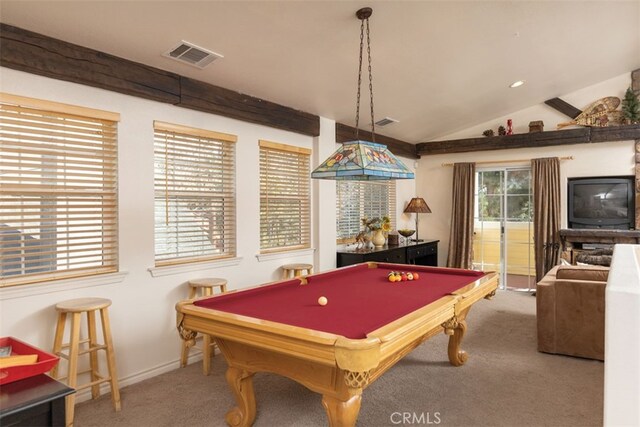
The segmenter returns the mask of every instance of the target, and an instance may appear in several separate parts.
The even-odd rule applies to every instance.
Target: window
[[[380,217],[388,215],[391,221],[392,228],[395,228],[396,192],[395,180],[381,181],[353,181],[346,180],[337,182],[337,203],[336,207],[337,235],[338,243],[344,243],[352,239],[362,230],[361,219],[365,217],[369,218]]]
[[[236,228],[235,217],[236,211],[235,188],[235,136],[215,132],[155,121],[154,125],[155,193],[155,265],[159,266],[232,257],[236,256]]]
[[[5,94],[0,94],[0,244],[0,286],[6,286],[97,274],[114,272],[118,270],[117,187],[117,126],[119,114]]]
[[[262,253],[306,248],[310,248],[310,150],[266,141],[259,141],[260,153],[260,247]]]

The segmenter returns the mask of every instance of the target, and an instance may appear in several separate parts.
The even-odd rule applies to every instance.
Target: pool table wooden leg
[[[237,405],[227,413],[225,419],[229,426],[237,427],[248,427],[252,425],[256,416],[256,403],[253,385],[253,374],[255,373],[231,366],[227,369],[226,376],[227,381],[231,388],[236,399]]]
[[[466,362],[468,358],[468,354],[463,350],[459,347],[466,331],[466,320],[457,320],[454,328],[453,329],[453,334],[449,336],[448,351],[448,355],[450,362],[453,366],[462,366]]]
[[[357,393],[345,401],[343,401],[335,397],[323,394],[322,403],[325,408],[329,422],[330,427],[351,427],[355,426],[361,405],[361,393]]]

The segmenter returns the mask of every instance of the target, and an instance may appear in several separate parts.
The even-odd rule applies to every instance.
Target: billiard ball
[[[413,272],[413,279],[415,280],[419,279],[419,275],[416,271],[414,274]]]
[[[326,297],[322,296],[318,298],[318,303],[320,306],[324,306],[328,303],[328,299]]]
[[[405,276],[407,276],[407,280],[412,281],[414,278],[413,274],[410,272]]]

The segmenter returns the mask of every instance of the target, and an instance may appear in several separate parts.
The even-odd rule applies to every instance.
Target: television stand
[[[640,244],[640,230],[597,229],[561,229],[559,232],[563,251],[574,264],[575,262],[575,256],[579,253],[584,251],[603,247],[606,245],[614,245],[619,243],[636,244]]]

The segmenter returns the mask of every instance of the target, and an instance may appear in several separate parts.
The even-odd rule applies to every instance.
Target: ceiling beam
[[[545,104],[568,116],[573,119],[579,116],[582,112],[582,111],[561,99],[556,97],[557,98],[550,99],[545,101]]]
[[[416,152],[416,146],[413,144],[376,133],[375,136],[375,142],[386,145],[387,147],[393,154],[415,159],[419,158],[419,156]],[[336,142],[339,143],[347,142],[356,140],[356,129],[357,128],[340,123],[336,123]],[[359,133],[360,139],[372,142],[372,136],[371,132],[360,129]]]
[[[48,77],[96,87],[166,103],[178,103],[180,98],[179,76],[168,72],[63,41],[8,25],[0,23],[0,62],[2,66]]]
[[[180,101],[177,105],[183,107],[220,115],[244,121],[292,131],[312,136],[318,136],[320,131],[320,124],[318,116],[310,114],[244,94],[226,89],[200,81],[185,77],[180,77],[181,92]]]
[[[0,65],[5,67],[40,75],[60,80],[68,81],[187,108],[197,110],[311,136],[318,136],[320,129],[318,116],[186,77],[81,46],[73,44],[6,24],[0,23]]]

